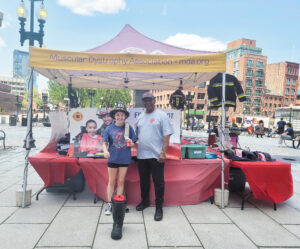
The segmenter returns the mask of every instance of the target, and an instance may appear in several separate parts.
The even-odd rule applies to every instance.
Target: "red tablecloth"
[[[196,159],[190,160],[187,159],[183,160],[167,160],[165,166],[165,205],[180,205],[197,204],[214,195],[214,188],[219,188],[221,185],[221,159]],[[56,183],[64,183],[66,179],[75,175],[81,168],[85,176],[88,185],[91,192],[97,194],[102,200],[107,200],[106,188],[108,182],[107,163],[107,159],[79,158],[79,159],[66,156],[60,156],[53,153],[39,153],[30,157],[29,160],[32,165],[45,183],[45,187],[53,186]],[[137,165],[134,161],[129,167],[126,177],[125,189],[128,197],[128,204],[135,205],[140,202],[140,193],[139,178]],[[226,159],[225,181],[228,181],[229,169],[229,161]],[[151,204],[154,204],[154,187],[152,183],[150,193]]]
[[[270,201],[274,203],[279,203],[284,201],[290,198],[293,194],[293,181],[291,171],[291,164],[279,161],[258,161],[254,162],[242,161],[231,161],[229,166],[241,168],[244,173],[255,198]]]
[[[39,153],[29,157],[29,161],[39,175],[45,183],[45,187],[49,187],[53,186],[57,183],[65,183],[65,180],[77,174],[80,169],[77,158],[72,158],[65,156],[57,155],[54,153]]]
[[[215,188],[219,188],[221,185],[221,159],[199,159],[187,160],[167,160],[165,164],[165,205],[183,205],[196,204],[213,196]],[[79,164],[82,169],[87,181],[90,191],[96,194],[102,199],[106,201],[107,199],[106,188],[108,180],[107,165],[107,161],[104,159],[79,158]],[[135,205],[141,201],[140,194],[139,178],[137,165],[134,161],[129,167],[126,177],[125,190],[127,194],[129,205]],[[154,205],[154,187],[151,182],[150,199],[151,204]],[[229,165],[229,161],[226,160],[225,182],[228,180]]]

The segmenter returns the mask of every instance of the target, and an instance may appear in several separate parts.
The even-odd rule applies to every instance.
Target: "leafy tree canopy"
[[[130,103],[131,99],[131,95],[129,90],[121,89],[96,89],[96,90],[84,88],[74,88],[77,94],[79,101],[79,105],[86,108],[91,106],[91,97],[93,100],[93,107],[114,107],[117,102],[122,101],[126,105]],[[64,86],[57,83],[53,81],[49,81],[49,93],[50,103],[54,104],[63,103],[64,99],[68,97],[68,89]],[[94,92],[93,98],[88,92]]]

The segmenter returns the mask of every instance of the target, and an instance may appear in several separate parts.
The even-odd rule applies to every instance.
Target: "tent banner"
[[[30,46],[30,66],[36,68],[44,68],[70,70],[93,71],[109,71],[132,72],[151,72],[155,73],[160,72],[221,72],[225,72],[226,57],[226,53],[194,54],[196,55],[161,55],[143,54],[121,53],[99,53],[77,52],[52,50]]]

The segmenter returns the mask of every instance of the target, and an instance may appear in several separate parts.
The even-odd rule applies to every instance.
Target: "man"
[[[111,109],[110,108],[106,109],[108,108],[101,108],[98,112],[97,114],[98,118],[99,118],[103,120],[103,123],[99,129],[97,130],[97,134],[100,134],[102,138],[103,137],[105,129],[113,122],[113,120],[109,113],[110,113]]]
[[[149,194],[150,188],[150,175],[152,174],[155,190],[155,198],[156,209],[154,217],[156,221],[162,220],[163,216],[163,210],[162,210],[164,198],[164,189],[165,185],[164,180],[164,164],[166,156],[166,152],[169,144],[170,137],[174,132],[169,119],[167,115],[160,110],[155,109],[155,98],[151,92],[147,92],[142,95],[142,100],[146,110],[138,117],[136,125],[136,134],[139,142],[138,145],[138,165],[140,180],[141,196],[142,200],[136,208],[137,211],[141,211],[150,206]]]
[[[294,132],[292,126],[291,128],[291,123],[287,123],[286,126],[287,124],[287,128],[283,134],[281,134],[279,142],[279,144],[282,144],[283,140],[292,140],[294,137]]]
[[[283,119],[282,117],[280,120],[280,121],[277,122],[277,131],[276,129],[277,134],[283,134],[284,132],[284,130],[286,123]]]

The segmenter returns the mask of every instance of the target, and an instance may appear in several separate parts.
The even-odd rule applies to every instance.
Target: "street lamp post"
[[[48,94],[44,93],[42,93],[43,108],[43,122],[45,122],[45,112],[46,106],[48,103]]]
[[[188,95],[186,97],[188,110],[187,121],[187,128],[188,130],[188,125],[190,117],[189,113],[190,105],[191,100],[192,101],[194,93],[188,92]]]
[[[47,17],[47,13],[44,7],[43,0],[30,0],[30,32],[25,31],[25,24],[27,17],[28,12],[26,8],[23,0],[21,0],[20,6],[17,11],[18,18],[20,22],[20,42],[23,47],[24,41],[29,40],[29,46],[34,46],[34,42],[35,40],[39,42],[41,48],[43,44],[44,28],[45,21]],[[28,100],[27,123],[27,131],[26,138],[24,146],[26,148],[25,165],[23,181],[23,193],[22,206],[23,208],[27,205],[26,200],[26,193],[28,169],[28,158],[30,151],[30,149],[35,147],[34,140],[32,136],[32,110],[33,88],[33,67],[31,73],[28,92]],[[42,2],[37,14],[40,29],[38,33],[34,31],[34,3],[38,1]]]

